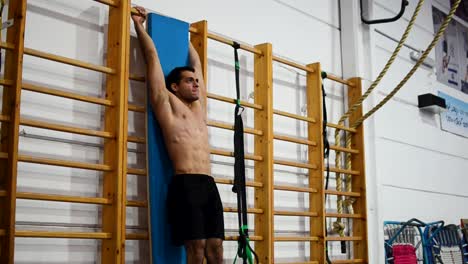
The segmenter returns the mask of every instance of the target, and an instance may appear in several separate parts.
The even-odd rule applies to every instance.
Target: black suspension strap
[[[328,138],[327,127],[328,120],[327,118],[326,95],[324,87],[323,82],[321,87],[322,91],[323,116],[323,129],[322,134],[323,138],[324,156],[324,157],[327,161],[326,169],[326,173],[325,190],[328,190],[329,178],[330,177],[329,160],[330,146]],[[327,264],[331,264],[331,261],[329,256],[328,247],[328,241],[327,241],[325,246],[325,250],[326,260]],[[321,72],[321,74],[322,80],[326,78],[327,78],[327,76],[326,72]],[[328,229],[326,228],[325,228],[325,234],[327,237],[328,233]],[[326,202],[326,197],[327,195],[325,193],[325,204]]]
[[[253,264],[253,260],[252,253],[255,257],[256,263],[259,263],[258,257],[249,244],[248,224],[247,217],[247,208],[245,170],[244,143],[244,133],[242,117],[241,115],[244,109],[240,104],[239,70],[238,48],[240,48],[240,44],[236,42],[233,43],[235,62],[236,94],[237,97],[235,109],[234,138],[234,155],[235,159],[234,168],[234,183],[232,191],[237,194],[238,214],[239,233],[238,242],[238,248],[234,263],[235,263],[238,257],[243,259],[243,264]]]

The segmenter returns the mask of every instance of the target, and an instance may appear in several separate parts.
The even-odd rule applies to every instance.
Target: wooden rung
[[[324,193],[327,194],[334,195],[338,195],[352,197],[361,197],[361,194],[357,192],[343,192],[332,190],[324,190]]]
[[[90,96],[86,96],[74,93],[62,91],[41,86],[31,84],[27,83],[22,83],[22,88],[25,90],[31,91],[39,93],[51,95],[66,98],[85,102],[90,103],[107,106],[111,106],[112,102],[109,100]]]
[[[14,50],[15,46],[15,45],[10,43],[0,42],[0,47],[4,49],[10,50]]]
[[[127,233],[126,235],[126,239],[129,240],[148,240],[149,238],[149,237],[148,233]]]
[[[263,214],[263,209],[253,208],[248,208],[247,211],[247,213],[256,214]],[[238,209],[234,207],[225,207],[223,208],[224,212],[238,213]]]
[[[330,167],[329,169],[331,173],[332,172],[345,174],[354,175],[360,175],[360,172],[358,171],[351,170],[339,169],[334,167]],[[326,171],[326,168],[323,169]]]
[[[222,96],[210,93],[207,93],[207,97],[211,99],[235,104],[236,102],[236,100],[232,98]],[[251,103],[243,101],[240,101],[240,104],[243,106],[259,110],[263,110],[263,106],[256,104]]]
[[[326,240],[329,241],[359,241],[363,240],[362,237],[326,237]]]
[[[274,163],[275,164],[289,166],[301,168],[312,169],[317,169],[317,167],[315,164],[301,163],[288,161],[280,160],[276,160],[275,158]]]
[[[207,35],[208,38],[231,46],[233,45],[233,40],[228,39],[224,37],[217,35],[213,33],[208,32]],[[253,47],[247,45],[241,44],[240,45],[240,49],[251,52],[258,55],[263,55],[261,51]],[[192,33],[198,33],[198,31],[196,28],[192,27],[190,27],[189,30]]]
[[[128,142],[137,143],[143,144],[146,143],[146,139],[142,137],[130,136],[127,137]]]
[[[146,111],[146,107],[142,106],[135,105],[131,104],[128,105],[128,110],[131,111],[145,113]]]
[[[86,129],[75,127],[55,124],[39,121],[27,119],[22,119],[21,118],[20,123],[22,125],[40,128],[53,130],[70,133],[85,135],[89,136],[93,136],[105,138],[114,138],[114,136],[109,132],[94,130]]]
[[[353,87],[356,85],[353,82],[345,80],[334,75],[330,73],[327,73],[327,79],[333,80],[333,81],[347,85],[351,87]]]
[[[0,197],[6,197],[7,193],[6,190],[0,190]]]
[[[0,115],[0,121],[3,122],[9,122],[10,120],[9,116],[4,115]]]
[[[337,146],[335,145],[330,145],[330,149],[341,152],[351,153],[354,154],[358,154],[359,152],[359,150],[346,148]]]
[[[311,118],[303,116],[290,113],[278,110],[273,110],[273,113],[279,115],[291,118],[308,122],[312,123],[316,123],[316,120],[313,118]]]
[[[363,215],[359,214],[346,214],[330,213],[326,213],[325,215],[326,217],[335,218],[358,218],[362,219],[363,217]]]
[[[347,260],[332,260],[332,264],[344,264],[361,263],[366,263],[366,261],[362,259],[351,259]]]
[[[142,176],[146,176],[147,174],[146,170],[144,169],[128,168],[127,170],[127,174],[138,175]]]
[[[294,236],[287,236],[283,237],[274,237],[275,242],[290,242],[307,241],[317,241],[320,239],[317,237],[312,237]]]
[[[111,199],[96,197],[87,197],[69,196],[59,195],[43,194],[35,193],[21,192],[17,192],[16,197],[20,199],[37,200],[49,201],[64,202],[76,203],[95,204],[109,205],[113,203],[112,202]]]
[[[8,159],[8,153],[2,152],[0,152],[0,159]]]
[[[227,151],[223,150],[215,149],[210,149],[210,154],[224,156],[230,157],[234,157],[234,152]],[[249,154],[245,154],[245,159],[249,160],[262,161],[263,159],[263,157],[256,155]]]
[[[5,236],[6,232],[4,231],[6,230],[0,229],[0,237],[3,236]]]
[[[35,157],[23,155],[19,155],[18,157],[18,161],[23,162],[33,163],[47,165],[67,167],[73,168],[93,170],[102,171],[111,171],[111,167],[108,165],[100,164],[96,164],[80,162],[69,161],[63,160],[59,160],[44,158]]]
[[[146,81],[144,76],[139,76],[132,74],[130,74],[129,77],[129,79],[135,81],[144,82]]]
[[[304,212],[286,211],[275,211],[274,213],[275,215],[290,216],[295,216],[312,217],[317,217],[318,215],[318,213],[314,212]]]
[[[274,139],[291,142],[301,144],[312,146],[317,146],[317,144],[315,141],[305,140],[307,139],[302,139],[286,136],[278,135],[274,135]]]
[[[214,178],[215,182],[221,184],[234,184],[234,181],[229,179],[226,179]],[[260,182],[246,181],[246,186],[251,187],[255,187],[262,188],[263,186],[264,185]]]
[[[111,233],[99,232],[92,233],[90,232],[62,232],[40,231],[32,231],[20,230],[16,230],[15,235],[17,237],[43,238],[60,238],[83,239],[111,239],[112,237]]]
[[[315,193],[319,192],[317,190],[313,188],[303,187],[285,186],[275,185],[274,188],[276,190],[289,191],[300,192],[311,193]]]
[[[314,73],[314,69],[310,68],[306,66],[280,57],[273,55],[272,58],[273,61],[279,62],[292,67],[303,70],[310,73]]]
[[[351,128],[344,126],[336,124],[330,123],[325,124],[329,127],[331,127],[342,130],[347,131],[352,133],[356,133],[356,129]]]
[[[104,4],[114,7],[117,7],[117,5],[114,1],[110,0],[94,0],[94,1]]]
[[[7,86],[11,86],[13,85],[13,81],[10,80],[0,79],[0,85]]]
[[[26,48],[24,48],[24,54],[25,54],[41,58],[74,66],[84,68],[86,69],[95,71],[110,74],[115,74],[116,71],[113,69],[99,65],[96,65],[85,62],[79,60],[67,58],[65,57],[52,54],[32,49]]]
[[[207,121],[207,125],[213,127],[221,128],[223,129],[234,130],[234,126],[230,124],[226,123],[219,122],[215,121],[209,121],[211,120]],[[263,131],[250,128],[244,128],[244,133],[257,135],[261,136],[263,135]]]
[[[262,241],[263,239],[263,237],[261,236],[257,236],[253,235],[255,236],[249,236],[249,240],[252,241]],[[225,240],[228,241],[236,241],[238,240],[238,236],[225,236]]]
[[[147,201],[141,201],[127,200],[126,205],[130,207],[147,207],[148,205]]]

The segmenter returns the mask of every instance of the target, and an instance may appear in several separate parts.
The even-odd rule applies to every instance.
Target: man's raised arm
[[[155,47],[153,41],[144,28],[143,25],[147,17],[147,13],[145,9],[141,7],[135,7],[139,14],[137,15],[132,15],[133,20],[145,61],[147,65],[147,73],[146,77],[149,88],[149,94],[154,112],[159,119],[159,115],[164,115],[166,119],[171,110],[169,99],[169,92],[166,88],[165,80],[156,48]]]
[[[194,68],[196,77],[199,81],[200,97],[199,99],[202,106],[206,105],[205,104],[206,93],[207,93],[204,80],[203,75],[202,67],[198,52],[196,50],[193,46],[191,42],[189,42],[189,54],[190,66]]]

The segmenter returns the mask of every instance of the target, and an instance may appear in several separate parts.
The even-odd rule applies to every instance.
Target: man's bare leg
[[[203,262],[205,251],[206,243],[207,245],[206,240],[189,240],[185,241],[185,246],[187,257],[187,264],[202,264]]]
[[[222,244],[223,242],[221,239],[217,238],[209,238],[211,239],[207,239],[206,244],[205,255],[208,261],[208,264],[222,264],[223,262],[223,248]]]

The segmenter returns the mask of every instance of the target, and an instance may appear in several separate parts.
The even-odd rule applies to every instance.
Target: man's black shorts
[[[183,245],[184,241],[214,238],[224,239],[224,230],[223,207],[216,184],[211,176],[198,174],[182,174],[173,176],[168,192],[168,211],[169,223],[171,227],[173,242],[176,245]]]

